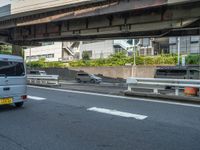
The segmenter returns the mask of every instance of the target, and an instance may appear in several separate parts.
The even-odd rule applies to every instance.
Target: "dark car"
[[[184,67],[161,67],[156,69],[154,77],[157,78],[165,78],[180,79],[200,79],[200,71],[197,69],[190,68]]]
[[[93,74],[83,73],[77,73],[75,79],[76,81],[80,83],[80,82],[84,82],[97,83],[101,83],[102,82],[102,78],[99,77]]]

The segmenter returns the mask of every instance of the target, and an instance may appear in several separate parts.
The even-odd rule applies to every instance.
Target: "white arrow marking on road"
[[[39,97],[33,96],[28,95],[28,99],[36,100],[39,101],[46,100],[46,98]]]
[[[115,110],[105,109],[106,108],[101,108],[91,107],[93,108],[89,108],[86,110],[93,111],[103,113],[112,115],[124,117],[129,118],[134,118],[138,120],[143,120],[147,118],[148,116],[141,115],[137,114],[127,113],[129,112],[123,112]]]

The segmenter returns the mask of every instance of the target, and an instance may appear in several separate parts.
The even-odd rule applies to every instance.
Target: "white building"
[[[3,17],[11,14],[11,1],[9,0],[0,0],[0,17]]]
[[[200,36],[182,36],[184,37],[180,37],[180,48],[181,54],[185,55],[186,54],[200,54]],[[175,53],[175,55],[178,51],[178,42],[177,37],[170,37],[169,40],[170,53]]]
[[[91,41],[87,41],[81,42],[80,47],[80,59],[82,59],[82,55],[83,51],[87,51],[90,55],[91,59],[106,58],[112,54],[113,54],[120,51],[124,51],[128,53],[128,54],[132,54],[133,52],[133,48],[137,49],[139,53],[139,55],[154,55],[154,48],[152,42],[152,40],[148,38],[143,38],[145,39],[135,40],[131,39],[113,40],[109,40]]]
[[[115,53],[113,45],[113,40],[102,40],[100,41],[87,41],[81,42],[80,47],[80,59],[82,59],[82,54],[85,50],[86,51],[90,54],[91,59],[106,58],[112,54],[114,54]]]
[[[152,45],[152,40],[148,39],[135,40],[129,39],[125,39],[127,40],[101,40],[77,42],[53,42],[43,43],[42,46],[27,48],[24,51],[24,56],[26,61],[37,61],[41,58],[45,58],[46,61],[65,61],[65,62],[74,60],[78,59],[82,59],[82,53],[86,50],[89,54],[91,59],[107,58],[111,55],[115,53],[120,51],[124,51],[131,55],[133,52],[133,47],[138,50],[139,54],[142,55],[154,55],[154,49]]]
[[[46,61],[70,61],[76,59],[80,58],[79,57],[77,54],[77,52],[79,44],[76,44],[76,42],[45,42],[47,43],[43,43],[42,46],[34,47],[30,47],[25,49],[24,52],[24,57],[26,61],[37,61],[42,58],[45,58]]]

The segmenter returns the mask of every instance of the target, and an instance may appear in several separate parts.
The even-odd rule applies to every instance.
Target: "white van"
[[[16,107],[22,107],[27,98],[27,93],[26,76],[26,72],[23,58],[18,56],[8,55],[0,55],[0,105],[15,104]]]

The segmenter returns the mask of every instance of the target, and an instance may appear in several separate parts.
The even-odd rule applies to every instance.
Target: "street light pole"
[[[177,38],[178,46],[178,66],[180,66],[180,37]]]
[[[134,66],[136,66],[136,50],[135,39],[133,39],[133,47],[134,59]]]
[[[30,46],[29,57],[30,68],[30,70],[32,66],[31,63],[31,48]]]
[[[136,66],[136,47],[134,45],[134,66]]]

